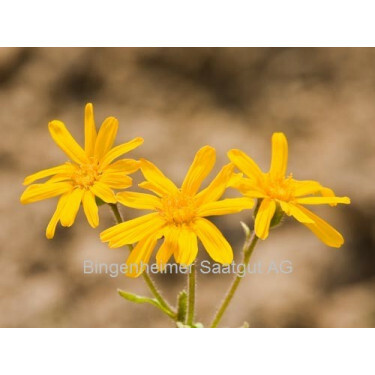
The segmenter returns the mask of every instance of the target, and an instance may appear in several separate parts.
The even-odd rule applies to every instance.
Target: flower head
[[[274,133],[272,137],[272,157],[270,169],[267,173],[262,172],[255,162],[242,151],[235,149],[228,151],[228,158],[248,177],[236,181],[232,186],[241,191],[246,197],[259,198],[261,202],[255,220],[255,234],[262,239],[267,239],[271,222],[277,209],[294,218],[306,226],[324,243],[332,247],[340,247],[344,242],[342,235],[326,222],[302,205],[312,205],[327,204],[334,206],[340,203],[349,204],[351,200],[347,197],[336,197],[333,191],[312,180],[296,180],[290,175],[286,175],[288,155],[288,145],[284,133]]]
[[[89,223],[93,228],[99,225],[98,208],[95,200],[95,196],[108,203],[116,203],[116,198],[112,189],[124,189],[132,185],[132,179],[127,175],[139,169],[139,162],[131,159],[124,159],[112,162],[117,158],[142,144],[143,138],[136,138],[128,142],[112,148],[118,129],[118,120],[113,117],[106,118],[97,134],[94,119],[93,107],[90,103],[85,106],[85,145],[84,149],[76,142],[62,122],[57,120],[51,121],[48,126],[52,138],[71,160],[58,166],[38,172],[25,178],[24,185],[29,185],[21,196],[21,203],[26,204],[57,196],[60,196],[56,209],[46,229],[46,237],[50,239],[54,236],[56,225],[60,221],[62,226],[68,227],[73,224],[81,203]],[[51,177],[44,183],[32,184],[35,180]]]
[[[132,192],[121,192],[116,195],[119,203],[131,208],[150,210],[154,212],[114,226],[101,233],[101,240],[107,242],[112,249],[129,244],[137,243],[127,260],[128,268],[128,276],[136,277],[143,272],[144,266],[149,260],[159,238],[164,237],[164,241],[156,255],[156,260],[160,268],[164,266],[173,254],[177,263],[187,266],[195,260],[198,250],[198,237],[208,253],[214,261],[224,264],[230,264],[233,259],[233,253],[230,245],[215,225],[205,218],[209,216],[236,213],[253,207],[254,200],[246,197],[220,200],[233,174],[234,165],[231,163],[223,167],[208,187],[198,193],[201,184],[213,168],[216,156],[215,149],[207,145],[198,151],[180,189],[153,164],[147,160],[141,159],[141,170],[146,180],[138,186],[152,192],[156,195]]]

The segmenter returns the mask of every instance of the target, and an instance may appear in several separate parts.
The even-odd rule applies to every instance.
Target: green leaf
[[[160,305],[158,301],[156,299],[148,298],[150,297],[139,296],[135,294],[127,292],[122,290],[118,290],[119,295],[125,299],[132,302],[141,304],[144,303],[149,303],[155,305],[157,304]]]
[[[152,298],[141,296],[118,289],[118,294],[123,298],[131,302],[142,304],[147,303],[152,305],[156,307],[162,311],[164,313],[169,316],[173,319],[175,319],[175,318],[174,314],[169,311],[162,306],[155,298]]]

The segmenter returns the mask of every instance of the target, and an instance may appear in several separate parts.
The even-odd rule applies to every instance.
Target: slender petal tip
[[[283,138],[284,138],[285,141],[286,139],[286,137],[284,133],[282,132],[274,132],[273,135],[274,138],[278,137]]]
[[[199,152],[204,150],[205,151],[216,152],[215,148],[209,145],[204,145],[206,146],[200,147],[202,148],[197,151]]]
[[[144,138],[140,137],[137,137],[132,140],[140,145],[144,143]]]
[[[49,130],[53,132],[60,132],[60,131],[65,129],[65,126],[63,122],[59,120],[53,120],[49,122],[48,125]]]
[[[25,200],[25,193],[23,193],[20,198],[20,203],[23,204],[27,204],[27,202]]]

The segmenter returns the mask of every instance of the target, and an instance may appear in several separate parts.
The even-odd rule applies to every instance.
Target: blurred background
[[[245,320],[252,327],[375,327],[375,313],[375,49],[303,48],[204,48],[196,49],[134,48],[16,49],[1,48],[0,53],[0,167],[1,171],[0,230],[0,327],[171,327],[172,323],[154,307],[129,303],[117,295],[116,288],[149,295],[142,279],[114,278],[104,274],[83,275],[83,260],[88,259],[98,263],[124,263],[128,249],[111,250],[97,238],[100,232],[114,223],[107,206],[100,207],[100,226],[95,230],[91,229],[80,211],[74,226],[68,229],[59,227],[53,240],[45,239],[45,228],[56,206],[56,198],[24,206],[19,203],[24,176],[66,161],[66,157],[50,138],[47,125],[51,119],[63,120],[77,141],[83,142],[83,110],[86,102],[93,102],[97,126],[108,116],[116,116],[120,122],[117,145],[137,136],[143,136],[146,143],[128,156],[145,157],[154,162],[177,183],[181,182],[198,148],[209,143],[217,149],[217,164],[207,183],[227,160],[226,151],[233,147],[247,151],[266,171],[270,160],[270,138],[274,131],[285,131],[289,142],[289,171],[298,179],[314,179],[333,189],[337,195],[352,197],[351,206],[311,207],[344,235],[346,242],[340,250],[327,247],[303,226],[289,219],[272,231],[268,240],[258,244],[252,260],[266,266],[271,262],[292,261],[293,273],[252,274],[247,276],[222,321],[223,326],[241,326]],[[198,275],[198,320],[207,324],[230,283],[231,275]],[[236,261],[240,261],[243,235],[239,220],[252,224],[252,211],[213,220],[233,245]],[[185,275],[158,275],[154,278],[171,303],[185,284]],[[140,211],[128,209],[122,211],[126,219],[138,216]],[[202,248],[199,260],[207,259]]]

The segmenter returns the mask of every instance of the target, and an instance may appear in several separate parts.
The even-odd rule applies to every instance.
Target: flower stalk
[[[193,263],[190,268],[190,270],[188,278],[188,312],[187,316],[186,325],[191,326],[192,326],[194,322],[195,308],[195,300],[196,278],[196,270],[195,263]]]
[[[244,278],[246,269],[250,260],[252,254],[257,243],[258,238],[253,230],[251,237],[249,231],[247,235],[244,243],[243,250],[243,266],[241,270],[237,273],[223,301],[214,318],[210,327],[212,328],[216,328],[234,296],[235,293],[242,279]]]

